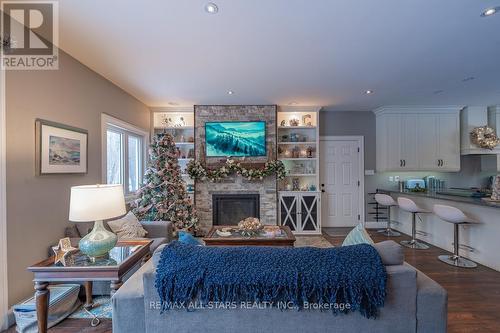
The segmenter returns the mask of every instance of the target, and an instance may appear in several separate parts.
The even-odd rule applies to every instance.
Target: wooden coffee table
[[[288,226],[278,226],[281,230],[281,235],[273,237],[267,237],[263,235],[248,237],[243,236],[238,233],[233,231],[231,236],[224,237],[217,234],[217,229],[228,228],[238,229],[234,226],[213,226],[208,234],[203,240],[207,246],[286,246],[293,247],[296,239]]]
[[[86,306],[92,305],[92,281],[111,281],[110,286],[112,294],[118,290],[122,284],[122,280],[123,276],[139,263],[147,258],[150,253],[150,246],[153,240],[128,240],[118,242],[116,246],[110,251],[109,258],[97,258],[94,263],[85,255],[78,251],[69,255],[66,266],[59,266],[54,264],[54,257],[42,261],[28,268],[28,270],[34,273],[36,305],[38,325],[38,332],[43,333],[47,332],[48,316],[49,294],[48,286],[50,282],[66,282],[85,281],[86,297]]]

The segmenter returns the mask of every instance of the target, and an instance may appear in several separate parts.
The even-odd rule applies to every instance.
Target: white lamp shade
[[[70,207],[69,216],[69,220],[75,222],[85,222],[109,219],[124,215],[126,212],[124,195],[122,185],[116,185],[88,185],[71,187]]]

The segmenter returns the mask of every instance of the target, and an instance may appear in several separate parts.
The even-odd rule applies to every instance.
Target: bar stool
[[[440,218],[445,221],[454,224],[454,250],[453,255],[442,255],[438,256],[438,259],[447,264],[458,267],[469,268],[473,268],[478,267],[476,263],[468,259],[461,257],[459,253],[460,244],[459,243],[459,225],[478,223],[466,216],[460,209],[451,206],[441,205],[434,205],[433,208],[434,213]]]
[[[390,196],[385,194],[378,193],[376,194],[375,195],[375,200],[378,204],[382,206],[386,206],[388,208],[387,223],[386,229],[378,230],[380,231],[377,232],[382,233],[386,236],[391,236],[396,237],[401,235],[400,233],[393,230],[392,231],[391,224],[391,207],[396,206],[397,206],[397,204],[394,199]]]
[[[400,244],[406,247],[414,249],[428,249],[429,246],[421,242],[416,239],[416,215],[419,213],[430,213],[426,210],[417,206],[413,200],[403,197],[398,197],[397,202],[400,208],[412,214],[412,228],[411,235],[412,239],[408,241],[408,240],[401,241]]]

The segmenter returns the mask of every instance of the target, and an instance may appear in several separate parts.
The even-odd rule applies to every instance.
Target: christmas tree
[[[133,212],[140,220],[159,221],[168,221],[172,222],[175,232],[182,230],[193,232],[197,231],[198,221],[193,204],[186,191],[185,184],[181,177],[181,173],[178,161],[178,153],[172,135],[167,133],[163,133],[155,136],[150,146],[150,162],[145,173],[143,185],[138,192],[138,198],[134,204]]]

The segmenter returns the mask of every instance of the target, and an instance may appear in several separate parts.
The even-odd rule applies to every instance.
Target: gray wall
[[[322,111],[320,114],[320,136],[342,136],[361,135],[365,137],[365,169],[375,169],[376,165],[376,139],[375,116],[372,112],[344,112]]]
[[[101,142],[100,119],[101,113],[107,113],[144,129],[149,130],[149,109],[136,99],[60,50],[59,57],[59,70],[21,71],[7,71],[6,76],[7,165],[7,228],[9,306],[33,294],[32,274],[25,270],[28,266],[46,258],[49,245],[56,243],[64,234],[64,228],[70,225],[68,217],[70,187],[74,185],[101,183]],[[35,176],[35,121],[36,117],[86,129],[89,133],[88,175],[57,175]]]
[[[398,176],[403,180],[411,178],[421,178],[427,176],[432,175],[444,180],[447,187],[479,187],[486,186],[488,177],[494,175],[494,172],[481,172],[481,167],[480,156],[463,156],[461,159],[461,172],[391,172],[377,173],[372,176],[365,176],[365,203],[369,202],[367,193],[374,192],[377,188],[386,189],[397,189],[397,182],[389,182],[389,176]],[[365,170],[376,170],[376,124],[375,115],[371,112],[344,112],[322,111],[320,114],[320,135],[331,135],[335,136],[352,135],[362,135],[365,139]],[[368,214],[370,207],[366,205],[366,221],[373,221],[372,216]]]

